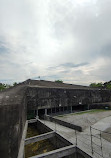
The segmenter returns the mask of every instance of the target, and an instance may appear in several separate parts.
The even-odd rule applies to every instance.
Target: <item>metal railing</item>
[[[111,133],[99,130],[92,126],[90,126],[89,130],[85,133],[86,132],[81,133],[75,130],[75,133],[73,138],[75,139],[75,146],[79,148],[85,152],[90,154],[92,158],[111,158],[111,147],[110,149],[108,148],[107,150],[107,146],[104,145],[108,143],[108,142],[104,135],[106,134],[109,135],[110,140],[111,142]],[[56,133],[57,132],[59,131],[59,127],[58,123],[54,122],[53,123],[53,129]],[[44,125],[45,123],[45,117],[44,119]],[[73,121],[70,122],[73,123]]]
[[[107,150],[106,152],[107,146],[106,147],[104,143],[106,140],[106,142],[108,141],[104,138],[104,134],[107,134],[107,137],[111,139],[111,138],[111,133],[102,131],[91,126],[90,127],[88,134],[81,134],[76,131],[75,130],[75,135],[76,139],[75,144],[77,147],[81,147],[82,145],[82,149],[85,149],[85,147],[90,154],[91,152],[92,157],[95,158],[109,158],[111,157],[110,153],[111,154],[110,150],[109,153],[109,157],[108,155]],[[109,134],[110,136],[108,136]],[[107,156],[106,155],[107,152]],[[111,148],[110,149],[111,151]]]

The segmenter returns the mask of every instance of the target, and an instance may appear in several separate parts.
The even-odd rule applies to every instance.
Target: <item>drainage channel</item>
[[[25,145],[25,158],[31,157],[32,156],[37,155],[51,151],[56,149],[54,145],[51,143],[49,139],[44,139],[46,140],[43,140],[36,142]],[[34,124],[29,124],[28,127],[26,139],[31,137],[38,136],[41,134],[39,130],[37,129],[36,124],[37,123],[32,123]]]
[[[64,138],[60,135],[54,131],[49,128],[49,127],[42,123],[42,121],[38,119],[36,119],[32,120],[26,121],[25,127],[23,133],[20,148],[18,154],[18,158],[29,158],[27,157],[34,158],[92,158],[77,147],[73,144],[68,141],[68,140]],[[28,126],[28,130],[27,130],[27,126]],[[26,134],[26,130],[27,132],[27,136]]]
[[[27,134],[25,141],[25,158],[32,157],[36,155],[36,156],[42,154],[44,154],[51,151],[54,151],[61,148],[66,147],[72,144],[70,143],[69,142],[65,140],[49,128],[41,122],[39,121],[36,122],[28,123],[28,127]],[[67,158],[65,157],[63,156],[63,158]]]

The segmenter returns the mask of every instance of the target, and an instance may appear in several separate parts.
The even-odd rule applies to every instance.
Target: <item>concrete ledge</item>
[[[91,158],[93,157],[89,155],[80,149],[78,148],[76,149],[77,153],[78,153],[84,157],[87,158]]]
[[[61,120],[54,118],[48,115],[45,115],[45,119],[49,121],[55,122],[63,126],[76,130],[80,132],[82,132],[82,127],[80,126],[75,125]]]
[[[60,135],[60,134],[56,132],[55,135],[57,138],[67,146],[71,145],[75,145],[73,144],[64,137],[62,136],[64,135]]]
[[[42,134],[44,132],[45,133],[53,131],[52,129],[45,124],[44,123],[44,122],[39,119],[37,121],[37,127],[39,127],[39,130]]]
[[[37,122],[37,119],[32,119],[28,120],[28,123],[33,123]]]
[[[51,151],[47,153],[42,154],[31,157],[32,158],[62,158],[62,157],[70,155],[76,152],[76,148],[75,145],[71,145],[71,146],[64,147],[56,150]]]
[[[65,156],[66,157],[67,156],[69,156],[73,154],[76,155],[72,157],[77,158],[77,157],[80,158],[91,158],[93,157],[89,155],[78,148],[74,145],[70,145],[70,146],[65,147],[55,150],[51,151],[47,153],[42,154],[31,157],[29,158],[61,158]]]
[[[24,156],[24,150],[25,140],[27,132],[28,125],[28,121],[26,121],[23,133],[21,141],[19,150],[18,154],[18,158],[23,158]]]
[[[42,140],[50,138],[55,136],[55,132],[53,131],[51,132],[46,133],[44,134],[40,134],[42,135],[32,137],[25,139],[25,145],[27,145],[31,143],[37,142]]]

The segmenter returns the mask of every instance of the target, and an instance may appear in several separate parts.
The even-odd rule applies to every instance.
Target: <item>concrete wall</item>
[[[73,145],[71,143],[56,133],[54,137],[49,138],[50,143],[52,144],[57,148],[61,148],[69,145]],[[53,131],[49,128],[49,127],[44,124],[39,120],[36,120],[38,121],[33,124],[37,127],[37,129],[40,133],[41,134]]]
[[[71,145],[71,143],[56,133],[55,137],[53,137],[50,139],[49,140],[56,148],[60,148],[68,145]],[[37,120],[37,130],[38,130],[42,133],[44,133],[52,131],[49,127],[44,124],[39,120]]]
[[[1,106],[0,104],[0,157],[3,158],[16,158],[18,154],[20,144],[21,140],[22,134],[26,120],[26,115],[27,117],[26,111],[27,113],[26,105],[26,101],[24,97],[21,104],[14,104],[14,102],[11,104],[4,102],[3,101]]]
[[[74,106],[83,105],[83,109],[85,104],[86,106],[86,108],[93,103],[107,102],[111,101],[111,91],[107,90],[102,90],[80,89],[76,89],[54,88],[41,88],[29,87],[27,92],[28,106],[28,110],[36,109],[38,106],[38,109],[52,108],[56,107],[67,107]]]
[[[61,148],[67,146],[72,145],[69,141],[63,138],[63,137],[56,133],[55,137],[53,137],[49,139],[52,144],[57,148]]]
[[[42,134],[47,132],[51,132],[53,130],[51,129],[40,121],[41,120],[37,120],[37,122],[35,124],[37,128],[38,131]]]
[[[26,122],[27,111],[27,107],[28,105],[28,110],[32,110],[50,108],[68,107],[81,105],[90,105],[93,103],[100,103],[107,102],[111,101],[111,91],[106,90],[76,89],[56,88],[47,88],[39,87],[41,88],[33,87],[24,88],[24,85],[19,85],[12,88],[3,92],[0,92],[0,156],[4,158],[16,158],[18,153],[20,143],[25,122]],[[40,126],[40,122],[39,125],[37,126]]]
[[[82,127],[75,125],[72,124],[58,119],[52,117],[48,115],[45,115],[45,119],[50,121],[55,122],[63,126],[70,127],[68,128],[74,129],[80,132],[82,132]]]
[[[104,103],[95,103],[91,105],[90,106],[91,109],[104,109],[111,110],[111,102],[108,102]]]

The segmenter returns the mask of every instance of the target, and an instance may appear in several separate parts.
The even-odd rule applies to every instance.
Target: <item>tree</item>
[[[96,83],[92,83],[88,86],[92,87],[96,87],[98,85]]]
[[[111,81],[107,82],[104,83],[104,88],[109,89],[111,89]]]
[[[97,83],[97,87],[100,88],[104,87],[103,86],[103,83],[101,82],[99,83]]]
[[[0,91],[4,90],[6,88],[5,84],[0,83]]]
[[[59,83],[63,83],[63,81],[61,80],[55,80],[55,82]]]
[[[98,83],[91,83],[89,86],[93,88],[103,88],[104,87],[102,82]]]
[[[0,91],[1,91],[8,88],[12,87],[12,86],[8,84],[0,83]]]
[[[98,88],[107,89],[111,89],[111,81],[103,83],[102,82],[96,83],[91,83],[89,86],[93,88]]]
[[[107,89],[111,89],[111,84],[107,84],[106,87]]]
[[[16,86],[17,84],[17,82],[15,82],[14,81],[13,86]]]

